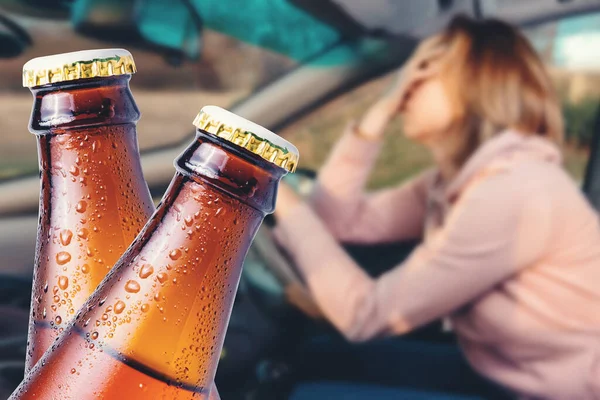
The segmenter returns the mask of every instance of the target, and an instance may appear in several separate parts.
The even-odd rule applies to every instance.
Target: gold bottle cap
[[[59,54],[31,59],[23,67],[23,87],[34,87],[53,83],[100,77],[106,77],[125,74],[132,74],[136,72],[134,60],[130,52],[123,49],[97,49]]]
[[[291,143],[267,129],[246,119],[217,106],[204,106],[196,117],[193,123],[197,128],[233,143],[290,172],[295,172],[299,158],[299,153],[297,148]]]

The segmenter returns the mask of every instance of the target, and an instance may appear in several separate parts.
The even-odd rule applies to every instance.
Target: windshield
[[[190,137],[193,131],[191,120],[203,105],[212,104],[227,108],[296,67],[309,63],[320,54],[357,34],[349,22],[328,9],[325,21],[288,0],[269,0],[238,1],[235,8],[228,2],[204,1],[188,1],[179,3],[156,1],[123,2],[106,0],[46,1],[0,0],[0,42],[1,46],[0,103],[4,114],[12,117],[0,119],[0,181],[37,171],[36,138],[27,131],[32,101],[30,92],[21,86],[21,71],[23,63],[34,57],[84,49],[123,46],[133,53],[138,69],[131,81],[132,90],[143,116],[138,126],[138,140],[142,151],[176,145]],[[330,65],[343,63],[352,52],[347,50],[325,60]]]
[[[348,0],[233,0],[225,2],[213,0],[185,0],[174,2],[151,0],[0,0],[0,106],[9,118],[0,119],[0,181],[37,172],[36,138],[27,132],[32,100],[29,91],[21,86],[21,68],[26,61],[37,56],[102,47],[125,47],[133,53],[138,69],[131,82],[134,95],[143,116],[137,128],[141,152],[175,146],[190,139],[193,132],[192,119],[203,105],[211,104],[229,108],[299,67],[330,68],[348,65],[363,55],[367,46],[372,57],[384,58],[391,48],[381,43],[434,33],[432,19],[449,11],[452,2],[418,1],[394,2],[359,2]],[[530,37],[556,75],[566,70],[593,77],[598,75],[596,51],[585,51],[600,39],[600,22],[597,13],[539,25],[528,29]],[[492,16],[504,9],[499,2],[498,7],[482,10]],[[582,90],[587,98],[590,85],[582,84]]]

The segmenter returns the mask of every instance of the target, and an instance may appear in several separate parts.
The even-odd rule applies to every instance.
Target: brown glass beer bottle
[[[217,107],[203,107],[195,122],[198,129],[196,139],[175,161],[177,172],[156,212],[130,247],[80,311],[74,322],[44,356],[13,394],[11,399],[59,399],[64,400],[121,399],[136,400],[169,399],[204,399],[208,394],[215,372],[239,279],[243,260],[254,236],[265,215],[273,211],[279,179],[287,172],[295,169],[299,153],[294,146],[270,131]]]
[[[119,49],[104,49],[62,54],[34,59],[25,64],[23,71],[24,86],[30,87],[34,97],[33,109],[29,129],[37,136],[41,185],[37,246],[35,260],[26,371],[33,367],[38,360],[75,316],[76,311],[81,307],[142,228],[155,208],[143,177],[137,148],[136,125],[140,115],[129,88],[129,79],[136,69],[130,52]]]

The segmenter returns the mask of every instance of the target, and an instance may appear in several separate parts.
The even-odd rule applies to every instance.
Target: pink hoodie
[[[400,334],[442,317],[449,317],[466,356],[476,370],[527,398],[576,399],[600,399],[600,229],[598,216],[563,169],[559,149],[544,139],[507,131],[488,141],[471,157],[455,179],[446,186],[441,184],[435,171],[430,171],[399,187],[368,194],[362,192],[381,145],[346,133],[321,171],[310,205],[297,206],[277,227],[277,238],[290,253],[301,270],[316,301],[332,323],[351,340],[360,341],[378,336]],[[337,242],[371,243],[399,241],[423,236],[424,241],[403,264],[373,280],[350,259]]]

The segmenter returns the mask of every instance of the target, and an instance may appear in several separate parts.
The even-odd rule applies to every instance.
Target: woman
[[[351,341],[363,341],[386,335],[400,335],[439,318],[448,317],[470,364],[481,374],[526,398],[581,399],[600,398],[600,229],[597,215],[561,166],[560,144],[563,131],[560,108],[542,63],[525,37],[509,25],[495,20],[475,21],[460,16],[440,35],[424,41],[401,74],[398,86],[374,105],[358,123],[352,123],[323,168],[309,205],[303,204],[287,186],[280,189],[276,214],[278,218],[277,237],[301,270],[314,299],[331,322]],[[399,187],[369,194],[361,193],[376,157],[387,123],[400,113],[405,135],[429,148],[438,167]],[[337,242],[372,243],[398,241],[422,237],[424,241],[403,264],[373,280],[347,256]]]

